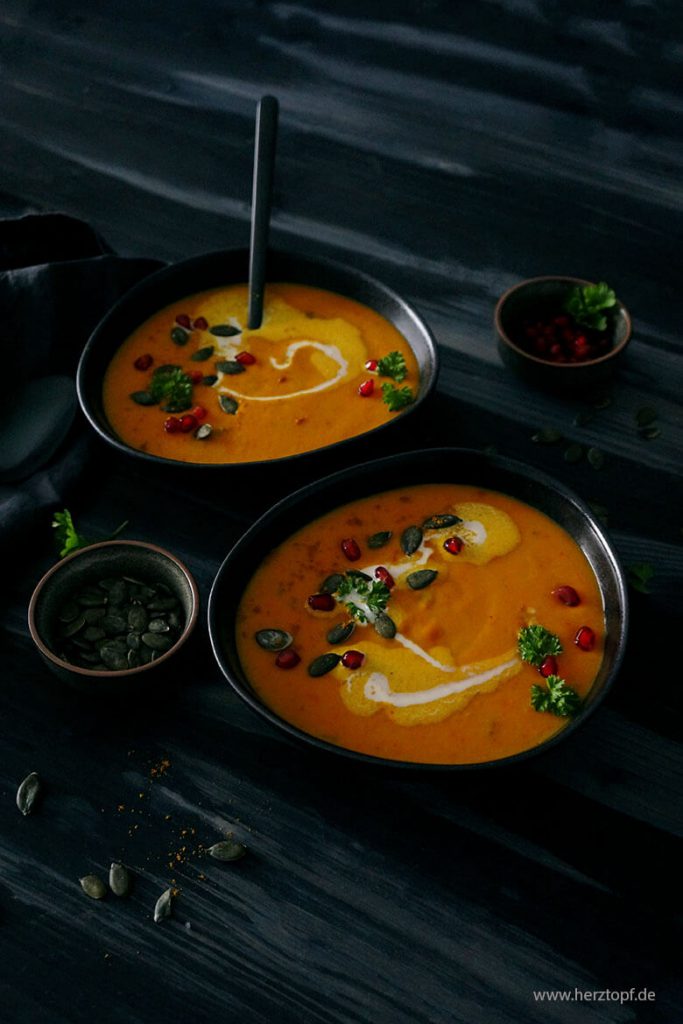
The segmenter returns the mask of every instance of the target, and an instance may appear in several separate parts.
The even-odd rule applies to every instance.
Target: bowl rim
[[[199,609],[199,592],[195,581],[189,570],[179,558],[167,550],[153,543],[131,540],[108,540],[89,545],[64,557],[54,564],[41,578],[33,590],[28,607],[28,624],[31,637],[42,655],[57,667],[86,678],[97,679],[128,678],[155,668],[175,654],[185,643],[194,629],[198,619]],[[75,665],[60,658],[43,641],[36,622],[36,608],[45,588],[50,582],[64,567],[75,559],[99,550],[115,547],[132,547],[163,556],[175,564],[182,572],[190,588],[192,599],[192,607],[184,628],[176,643],[167,651],[153,661],[141,666],[120,670],[94,670]]]
[[[625,656],[629,622],[629,606],[625,573],[612,543],[589,506],[568,487],[534,466],[506,456],[488,455],[477,449],[461,447],[439,447],[405,451],[345,468],[309,483],[281,499],[258,518],[230,549],[220,566],[212,583],[207,610],[207,623],[212,651],[220,669],[235,693],[256,712],[299,744],[345,757],[355,762],[382,769],[395,769],[400,772],[441,772],[489,770],[513,765],[544,753],[569,736],[597,710],[615,681]],[[426,456],[446,459],[460,456],[475,457],[496,468],[521,475],[551,489],[581,513],[597,536],[613,570],[621,611],[619,640],[609,672],[599,693],[557,732],[543,742],[525,750],[493,760],[469,763],[442,763],[395,760],[342,747],[308,733],[286,721],[233,678],[223,656],[219,641],[217,592],[224,574],[229,571],[230,562],[271,517],[277,517],[290,508],[306,501],[320,489],[331,486],[360,470],[367,472],[374,468],[377,477],[388,467]]]
[[[502,311],[509,298],[516,292],[527,286],[547,282],[568,283],[578,285],[592,285],[596,283],[573,275],[544,275],[526,279],[508,288],[499,298],[494,309],[494,323],[497,334],[503,343],[532,363],[559,371],[575,371],[604,364],[619,354],[631,340],[632,332],[632,319],[626,306],[617,298],[616,303],[626,322],[626,332],[624,338],[610,350],[601,356],[578,363],[557,363],[537,357],[514,343],[502,326]]]
[[[109,320],[117,315],[119,311],[164,277],[171,277],[185,269],[190,270],[203,262],[248,253],[248,249],[242,247],[225,250],[214,250],[163,266],[145,277],[130,288],[111,306],[93,329],[80,356],[76,376],[76,388],[79,405],[90,425],[104,441],[122,452],[153,464],[180,467],[192,470],[224,471],[286,465],[315,456],[319,456],[389,428],[395,423],[416,412],[435,390],[440,369],[440,357],[435,337],[426,320],[410,301],[378,279],[348,264],[324,257],[312,256],[294,249],[268,248],[268,255],[276,258],[291,258],[317,264],[333,272],[351,275],[360,283],[381,291],[399,306],[422,333],[429,356],[427,371],[420,378],[421,393],[401,413],[366,431],[316,448],[271,459],[239,462],[206,463],[171,459],[134,448],[119,438],[110,425],[105,429],[95,413],[86,383],[87,370],[99,338],[105,329]],[[378,309],[374,311],[388,320]],[[410,341],[405,342],[412,348]]]

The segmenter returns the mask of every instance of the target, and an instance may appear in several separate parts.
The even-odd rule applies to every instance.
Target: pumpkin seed
[[[343,574],[337,573],[332,573],[324,580],[319,589],[319,593],[327,593],[332,594],[336,592],[344,581],[344,577]]]
[[[178,605],[177,599],[173,597],[157,597],[147,604],[147,610],[156,612],[169,611],[175,610]]]
[[[423,529],[431,529],[438,530],[456,525],[462,522],[461,518],[452,514],[447,513],[431,516],[424,521],[423,525]]]
[[[194,352],[190,357],[191,361],[201,362],[206,360],[212,356],[214,352],[214,345],[203,347]]]
[[[241,334],[240,329],[232,325],[226,324],[220,324],[209,327],[209,333],[218,337],[229,337]]]
[[[255,632],[255,640],[261,647],[269,651],[282,651],[291,645],[293,641],[293,636],[286,631],[275,628],[267,628]]]
[[[140,605],[134,605],[129,609],[127,618],[130,629],[141,632],[146,629],[149,618],[147,611]]]
[[[60,622],[67,623],[72,621],[78,617],[81,614],[80,609],[77,603],[73,601],[69,601],[62,606],[59,613],[58,618]]]
[[[106,634],[104,630],[96,626],[89,626],[84,630],[83,639],[92,643],[105,638]]]
[[[83,890],[90,898],[99,900],[105,897],[107,890],[103,881],[97,875],[90,874],[80,878],[80,884]]]
[[[396,626],[393,620],[385,612],[381,612],[377,616],[373,624],[377,633],[384,638],[391,639],[396,635]]]
[[[549,427],[543,427],[531,436],[532,441],[536,443],[545,444],[555,444],[562,440],[562,435],[560,431],[555,428]]]
[[[100,656],[107,669],[111,671],[120,671],[128,668],[127,649],[121,650],[117,648],[110,648],[104,645],[100,648]]]
[[[328,673],[337,666],[340,661],[340,655],[329,652],[314,659],[308,666],[308,674],[313,677],[320,677]]]
[[[99,654],[93,651],[81,650],[78,656],[81,662],[90,667],[97,665],[100,661]]]
[[[205,440],[209,438],[213,432],[213,428],[210,424],[206,423],[201,425],[195,432],[194,437],[199,440]]]
[[[22,781],[17,790],[16,797],[16,802],[18,808],[24,816],[30,815],[41,788],[40,780],[36,772],[32,772]]]
[[[401,535],[400,541],[402,549],[406,555],[412,555],[421,545],[423,537],[422,528],[412,525],[405,529]]]
[[[334,645],[343,643],[348,640],[353,633],[355,628],[355,621],[342,622],[336,625],[327,633],[327,642]]]
[[[603,468],[605,460],[604,454],[601,450],[591,447],[587,453],[587,459],[592,468],[599,470]]]
[[[188,398],[177,398],[179,399],[167,401],[161,408],[163,411],[171,413],[178,413],[186,411],[192,407],[192,401]]]
[[[136,668],[141,666],[142,660],[140,656],[139,650],[129,649],[126,656],[128,668]]]
[[[564,461],[571,464],[579,463],[583,457],[584,451],[582,446],[578,444],[570,444],[566,449],[564,453]]]
[[[83,613],[87,624],[90,625],[100,622],[102,618],[106,615],[106,607],[97,607],[88,609]]]
[[[170,917],[172,913],[173,890],[170,888],[163,892],[156,902],[154,910],[154,919],[155,923],[159,923],[166,918]]]
[[[157,618],[149,621],[148,628],[149,632],[154,633],[164,633],[169,632],[170,628],[168,624],[164,619]]]
[[[235,861],[242,858],[246,854],[247,850],[246,846],[238,841],[230,834],[226,839],[216,843],[209,847],[207,851],[210,856],[220,861],[225,862]]]
[[[108,613],[101,621],[101,627],[107,635],[112,637],[122,634],[127,631],[127,624],[125,619],[120,615],[113,613]]]
[[[372,549],[377,549],[382,547],[388,543],[392,536],[392,531],[380,531],[367,538],[367,546]]]
[[[235,414],[238,408],[238,402],[232,397],[228,395],[219,395],[219,404],[223,412],[233,415]]]
[[[108,601],[110,606],[123,604],[128,598],[127,586],[124,580],[116,580],[109,591]]]
[[[80,592],[76,598],[78,604],[82,607],[93,607],[104,606],[106,599],[105,595],[94,587],[90,587]]]
[[[130,874],[127,868],[119,862],[113,862],[110,867],[109,878],[109,885],[113,893],[118,896],[125,896],[128,892],[130,888]]]
[[[152,395],[150,391],[140,390],[130,394],[130,397],[133,401],[142,406],[152,406],[157,405],[159,400]]]
[[[137,651],[140,647],[141,641],[139,632],[132,632],[127,635],[126,640],[127,646],[129,650]]]
[[[430,585],[438,577],[438,571],[426,569],[411,573],[406,577],[408,585],[414,590],[422,589]]]
[[[86,624],[85,614],[80,614],[78,618],[66,624],[62,630],[62,635],[65,639],[73,636],[81,630]]]
[[[158,633],[146,632],[141,635],[142,643],[153,651],[164,652],[170,649],[172,642],[170,638]]]
[[[240,363],[235,360],[223,360],[215,363],[215,368],[220,372],[229,375],[236,375],[245,372],[245,367]]]
[[[216,384],[218,380],[218,376],[214,374],[206,375],[202,378],[201,383],[206,386],[212,386]]]
[[[177,326],[171,330],[170,335],[171,339],[176,345],[181,346],[186,345],[189,339],[189,333],[181,327]]]

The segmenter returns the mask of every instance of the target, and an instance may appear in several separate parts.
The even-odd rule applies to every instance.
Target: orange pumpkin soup
[[[269,554],[246,588],[239,607],[236,628],[239,657],[249,680],[264,703],[291,724],[332,744],[384,758],[425,763],[476,763],[503,758],[536,746],[562,729],[590,689],[602,659],[604,616],[597,580],[581,549],[561,527],[540,512],[508,496],[468,485],[418,485],[355,501],[307,525]]]
[[[312,450],[365,432],[387,421],[416,398],[419,380],[417,363],[410,346],[397,329],[377,312],[342,295],[302,285],[272,283],[266,290],[263,323],[259,330],[247,330],[248,286],[238,285],[195,294],[165,308],[143,323],[119,348],[106,371],[103,387],[104,413],[120,439],[137,449],[174,460],[208,463],[235,463],[273,459]]]

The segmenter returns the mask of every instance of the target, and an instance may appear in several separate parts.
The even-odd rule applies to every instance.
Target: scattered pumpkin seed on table
[[[97,876],[93,874],[89,874],[79,879],[81,887],[85,894],[90,898],[98,900],[103,899],[106,895],[107,889],[103,881]]]
[[[243,844],[235,839],[233,835],[228,835],[225,840],[220,841],[208,848],[207,853],[213,858],[223,862],[229,862],[241,859],[247,853],[247,847]]]
[[[173,890],[170,888],[163,892],[156,902],[154,910],[154,922],[158,923],[171,916],[172,912]]]
[[[19,785],[16,796],[16,802],[18,808],[25,817],[30,814],[34,806],[41,789],[41,785],[40,780],[36,772],[31,772]]]
[[[129,871],[125,866],[118,862],[112,862],[109,874],[109,886],[113,893],[118,896],[123,896],[127,894],[130,888],[131,880]]]

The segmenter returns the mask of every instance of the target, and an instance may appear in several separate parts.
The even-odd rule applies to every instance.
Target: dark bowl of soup
[[[416,411],[434,388],[438,370],[437,346],[425,321],[406,300],[373,278],[341,264],[272,250],[268,258],[263,323],[257,331],[247,330],[247,250],[204,254],[162,269],[132,288],[104,318],[86,344],[77,373],[78,395],[84,413],[101,438],[119,450],[148,461],[206,467],[249,466],[281,462],[337,448],[391,427]]]
[[[566,487],[530,466],[466,449],[434,449],[400,454],[343,470],[289,495],[258,520],[228,554],[213,583],[208,614],[211,641],[218,664],[234,691],[255,711],[291,739],[368,764],[407,768],[463,770],[509,764],[546,750],[576,730],[598,706],[618,672],[625,649],[628,613],[624,576],[611,543],[589,508]]]

